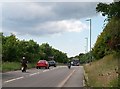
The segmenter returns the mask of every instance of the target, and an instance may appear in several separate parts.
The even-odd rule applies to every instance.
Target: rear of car
[[[47,69],[49,69],[49,65],[47,61],[45,60],[39,60],[36,65],[36,68],[39,69],[43,67]]]
[[[49,65],[49,66],[53,66],[56,67],[56,63],[53,59],[52,61],[48,61]]]
[[[79,60],[75,60],[74,61],[73,60],[71,64],[73,65],[71,66],[79,66],[80,64]]]

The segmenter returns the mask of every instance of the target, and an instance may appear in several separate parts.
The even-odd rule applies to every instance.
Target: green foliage
[[[99,59],[103,57],[109,53],[108,50],[109,50],[107,46],[106,45],[106,35],[104,31],[103,31],[99,37],[98,38],[92,51],[93,53],[93,57],[94,55],[95,59]]]
[[[54,60],[58,62],[62,62],[61,63],[65,61],[67,61],[67,57],[66,53],[64,53],[60,51],[53,48],[48,43],[44,43],[41,45],[38,44],[32,40],[27,41],[23,40],[19,41],[21,40],[17,39],[15,35],[11,34],[10,36],[6,36],[6,38],[1,32],[0,38],[2,38],[2,47],[0,48],[4,48],[2,50],[2,59],[5,63],[6,61],[11,62],[20,62],[20,61],[24,55],[28,61],[31,62],[37,62],[39,60],[44,60],[42,59],[48,60],[52,60],[48,57],[54,57]]]
[[[2,72],[11,71],[17,70],[21,68],[21,67],[20,63],[16,62],[3,62],[2,65]]]
[[[109,48],[117,52],[120,52],[120,18],[112,18],[109,22],[109,23],[106,27],[105,29],[108,36],[107,42],[107,46],[109,46]]]
[[[120,18],[112,18],[108,23],[101,34],[99,35],[93,49],[92,50],[91,54],[94,58],[92,59],[98,59],[102,58],[107,55],[115,53],[120,54],[120,27],[119,29],[120,23]],[[89,59],[92,57],[88,54],[90,53],[79,55],[79,58],[83,64],[84,63],[87,61],[91,61]]]
[[[19,40],[14,36],[16,35],[11,34],[11,35],[6,37],[2,35],[2,49],[3,47],[2,52],[3,61],[10,61],[8,62],[20,61],[24,55],[29,61],[34,61],[34,57],[37,57],[38,55],[39,45],[35,42],[33,40],[27,41],[23,41],[25,40],[21,41]]]
[[[45,59],[48,60],[48,57],[53,56],[53,51],[51,45],[50,47],[48,43],[43,43],[40,47],[40,51],[41,59]]]
[[[107,55],[113,52],[113,51],[120,52],[120,27],[119,29],[120,23],[120,19],[116,18],[118,19],[115,18],[112,18],[106,26],[105,28],[101,34],[98,38],[92,51],[93,51],[93,56],[97,59],[99,59],[105,56],[106,55]]]
[[[107,14],[108,20],[109,20],[114,17],[120,18],[120,1],[118,2],[114,2],[109,4],[103,3],[99,3],[96,8],[97,13],[98,12],[101,12],[103,16],[106,16]]]
[[[21,68],[21,64],[18,62],[2,62],[2,67],[0,68],[0,72],[4,72],[11,71],[19,70]],[[29,63],[27,64],[28,68],[34,68],[35,67],[35,63]]]
[[[81,64],[86,63],[88,63],[92,61],[93,60],[92,53],[93,52],[89,52],[85,54],[81,53],[77,56],[75,57],[79,58]]]
[[[117,78],[113,80],[112,80],[109,85],[109,86],[113,87],[117,87],[118,85],[118,79]]]
[[[0,56],[2,53],[2,43],[0,43]]]
[[[116,73],[118,70],[118,59],[115,59],[113,55],[109,54],[111,55],[108,55],[101,59],[88,64],[86,64],[84,65],[85,73],[87,74],[88,78],[87,84],[90,84],[87,86],[94,87],[112,87],[112,89],[114,89],[114,87],[118,87],[118,83],[119,84],[117,80],[118,80],[118,73]]]
[[[103,16],[107,15],[109,17],[107,17],[109,22],[108,23],[101,34],[98,37],[94,47],[92,50],[94,58],[97,59],[99,59],[105,56],[114,52],[114,51],[116,52],[120,52],[120,27],[119,29],[120,23],[120,2],[115,2],[108,4],[100,3],[97,5],[96,10],[97,12],[101,12]]]
[[[17,48],[18,48],[17,44],[17,40],[15,36],[13,35],[7,37],[3,37],[2,48],[3,49],[2,52],[3,52],[2,56],[4,60],[2,61],[7,61],[9,58],[9,61],[14,61],[17,57]]]
[[[51,60],[50,56],[51,57],[54,57],[54,60],[58,62],[62,63],[67,61],[67,57],[66,53],[64,53],[60,51],[55,49],[48,45],[50,44],[46,43],[43,43],[40,47],[40,51],[41,59]]]

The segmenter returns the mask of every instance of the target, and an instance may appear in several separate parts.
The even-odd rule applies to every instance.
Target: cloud
[[[97,3],[93,2],[89,2],[85,3],[87,2],[83,2],[79,3],[78,1],[78,3],[74,2],[70,3],[61,3],[57,4],[53,9],[55,13],[56,11],[57,17],[58,17],[62,19],[65,19],[74,18],[78,19],[86,17],[90,17],[96,15],[96,10],[95,10]]]
[[[27,27],[20,29],[22,28],[18,28],[16,32],[16,28],[8,31],[10,33],[18,34],[27,35],[25,34],[34,35],[40,35],[38,36],[44,35],[59,34],[65,32],[81,32],[83,30],[88,28],[88,26],[87,25],[82,23],[81,21],[77,20],[63,20],[59,21],[52,21],[38,24],[32,27]]]
[[[18,3],[12,2],[14,3],[4,3],[2,8],[2,12],[3,26],[4,32],[12,32],[22,34],[39,35],[50,35],[58,33],[67,32],[78,32],[82,30],[82,29],[86,29],[87,26],[78,20],[82,19],[80,18],[85,18],[97,15],[95,9],[97,3],[93,2],[81,3],[76,2],[78,3],[73,2],[73,3],[68,2],[62,3],[63,2],[55,3],[50,2],[44,3],[35,3],[29,2],[25,3]]]
[[[37,30],[41,29],[43,32],[44,33],[52,34],[64,32],[79,32],[84,29],[87,29],[88,28],[86,24],[84,24],[81,22],[77,20],[60,20],[62,21],[57,21],[47,22],[43,24],[37,26],[36,28]]]

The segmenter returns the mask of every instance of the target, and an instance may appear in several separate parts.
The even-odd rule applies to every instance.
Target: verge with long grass
[[[93,63],[85,64],[84,66],[85,72],[88,78],[87,82],[86,80],[87,83],[85,84],[89,84],[86,86],[95,87],[118,87],[118,59],[114,58],[113,55],[108,55],[110,56],[106,56],[102,59],[97,61],[91,62]]]
[[[20,70],[21,68],[21,63],[19,62],[3,62],[1,67],[3,67],[1,69],[3,70],[0,70],[0,71],[4,72],[13,71]],[[35,63],[28,63],[28,68],[34,68],[35,67]]]

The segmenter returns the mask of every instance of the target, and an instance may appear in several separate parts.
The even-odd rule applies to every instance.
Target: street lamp
[[[91,19],[89,19],[85,20],[90,22],[89,28],[90,26],[90,61],[92,61],[92,57],[91,50]]]
[[[90,53],[91,51],[91,19],[89,19],[85,20],[90,22]]]
[[[87,54],[88,50],[88,37],[84,38],[86,39],[86,44],[85,48],[86,50],[85,51]]]

